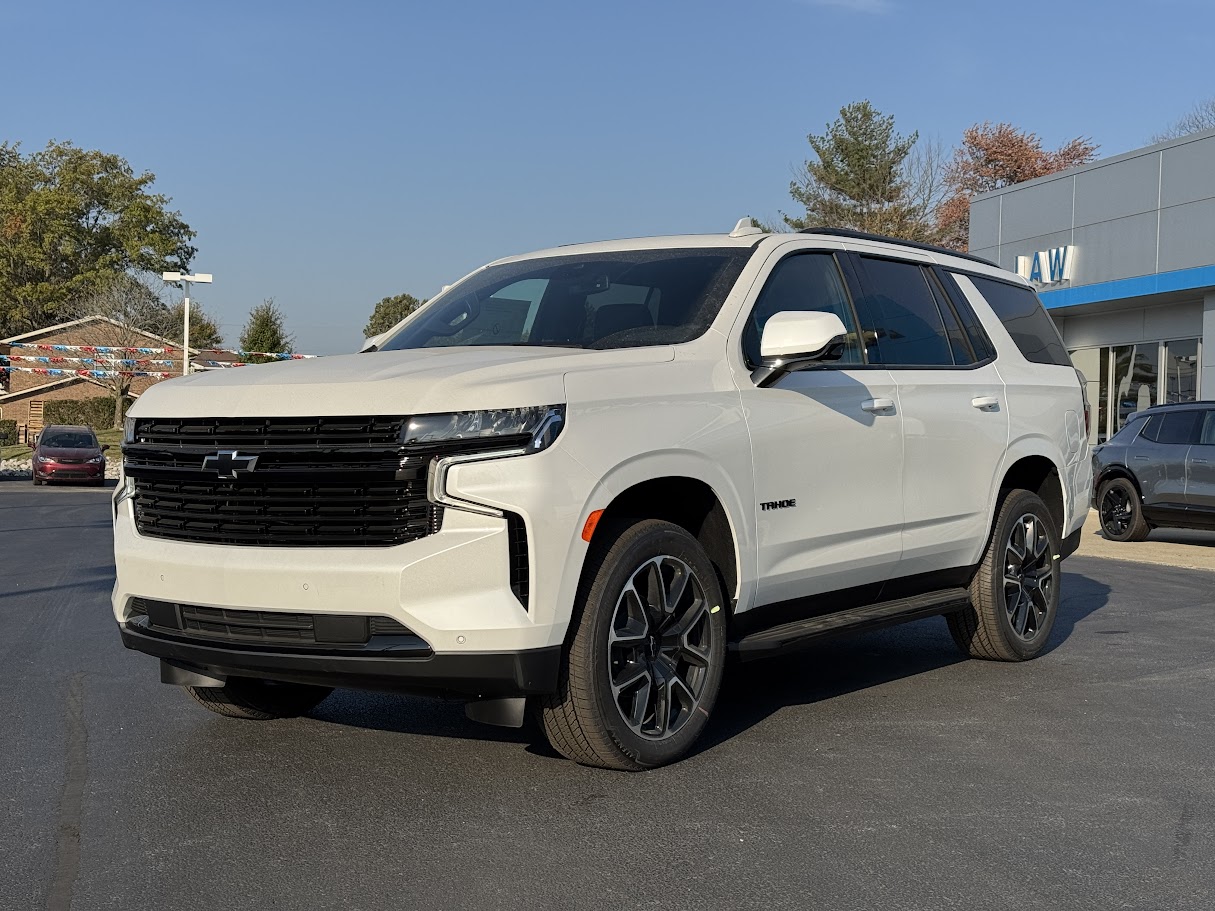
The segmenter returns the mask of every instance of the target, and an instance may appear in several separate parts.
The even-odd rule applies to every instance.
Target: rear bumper
[[[555,692],[562,648],[558,646],[518,651],[441,653],[415,648],[364,650],[350,649],[334,650],[262,649],[227,646],[160,635],[131,621],[119,626],[125,647],[168,661],[180,667],[217,677],[238,676],[339,687],[401,691],[472,698],[483,697],[514,697]]]

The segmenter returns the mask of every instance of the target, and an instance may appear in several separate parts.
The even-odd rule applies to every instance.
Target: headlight
[[[124,418],[123,427],[123,445],[132,444],[135,440],[135,425],[136,419],[128,416]]]
[[[505,438],[504,443],[516,444],[534,453],[549,447],[559,434],[564,424],[564,405],[551,405],[519,408],[423,415],[412,418],[403,432],[403,443],[425,443],[462,440]]]
[[[40,464],[45,464],[54,462],[55,460],[49,457],[42,456],[38,456],[37,459]]]
[[[104,456],[99,455],[88,459],[88,464],[102,464],[105,460]]]

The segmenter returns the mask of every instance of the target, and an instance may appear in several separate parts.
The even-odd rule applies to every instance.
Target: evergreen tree
[[[267,298],[263,303],[252,308],[247,322],[240,336],[240,350],[273,353],[291,353],[294,337],[288,334],[285,328],[285,315],[272,298]],[[274,360],[267,358],[251,358],[250,360],[259,363]]]
[[[917,240],[931,239],[935,232],[929,208],[916,190],[914,176],[909,173],[909,156],[918,139],[918,132],[903,137],[894,130],[894,118],[880,114],[867,100],[846,105],[822,135],[810,134],[807,138],[817,160],[806,160],[798,177],[790,183],[790,196],[805,207],[805,216],[794,217],[781,213],[786,225],[795,230],[819,227],[841,227]]]
[[[423,304],[426,303],[426,299],[420,300],[406,292],[397,295],[383,298],[376,304],[368,323],[364,330],[364,337],[369,338],[387,331]]]

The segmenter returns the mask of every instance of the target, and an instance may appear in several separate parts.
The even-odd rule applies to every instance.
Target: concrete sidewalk
[[[1132,543],[1110,542],[1103,537],[1096,511],[1090,510],[1083,531],[1078,553],[1085,556],[1195,569],[1215,571],[1215,531],[1179,529],[1154,529],[1145,541]]]

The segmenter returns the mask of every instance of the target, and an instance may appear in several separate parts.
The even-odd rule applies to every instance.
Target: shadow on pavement
[[[954,645],[943,618],[935,617],[873,632],[824,641],[789,655],[729,667],[713,719],[692,754],[703,752],[740,734],[787,706],[812,704],[940,669],[968,660]],[[396,733],[533,744],[531,750],[542,755],[554,755],[538,732],[528,727],[519,730],[484,726],[465,719],[460,703],[389,693],[358,693],[339,690],[311,713],[311,718],[342,725]],[[1110,587],[1081,573],[1064,572],[1062,590],[1064,594],[1045,655],[1061,647],[1073,634],[1078,623],[1108,604]]]

